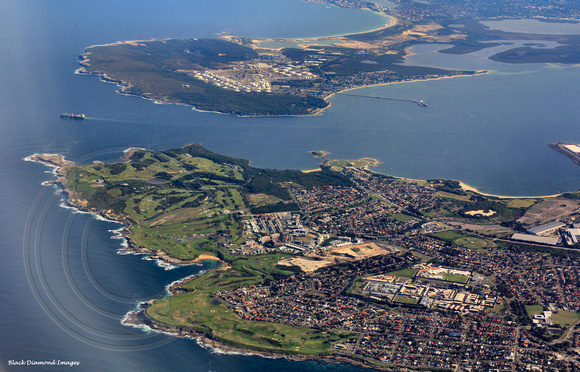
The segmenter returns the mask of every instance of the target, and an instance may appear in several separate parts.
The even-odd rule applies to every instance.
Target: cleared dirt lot
[[[393,253],[396,249],[372,243],[361,243],[363,244],[347,245],[333,248],[327,251],[325,255],[313,255],[306,257],[295,257],[278,262],[279,265],[299,266],[303,271],[308,272],[314,271],[318,268],[335,264],[340,262],[361,260],[370,257]]]
[[[538,203],[528,210],[518,221],[519,222],[526,226],[534,226],[558,219],[566,217],[579,210],[580,206],[579,202],[574,200],[562,198],[551,198]]]

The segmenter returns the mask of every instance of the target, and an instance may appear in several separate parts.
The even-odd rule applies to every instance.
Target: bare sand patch
[[[494,215],[496,212],[497,211],[490,210],[487,212],[486,212],[483,210],[473,210],[471,211],[465,212],[465,214],[473,216],[475,215],[490,216]]]
[[[396,251],[394,248],[387,247],[373,243],[362,243],[360,244],[351,244],[333,248],[322,254],[316,255],[312,255],[305,257],[295,257],[283,260],[278,262],[279,265],[293,266],[297,266],[306,272],[311,272],[323,267],[335,264],[341,262],[356,261],[375,256],[390,254]]]
[[[307,272],[311,272],[316,270],[319,268],[331,265],[335,262],[328,260],[314,260],[306,258],[296,257],[297,258],[292,258],[284,260],[278,262],[279,265],[292,266],[296,266],[300,267],[303,271]]]
[[[360,49],[374,49],[379,48],[379,46],[363,42],[351,40],[344,40],[346,41],[341,41],[333,44],[336,46],[343,47],[343,48]]]

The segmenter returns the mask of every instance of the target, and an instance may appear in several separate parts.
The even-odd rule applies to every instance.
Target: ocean
[[[55,178],[49,167],[22,160],[35,153],[57,152],[78,163],[117,159],[128,146],[165,149],[197,142],[216,152],[251,160],[254,166],[289,169],[314,169],[318,162],[307,151],[328,150],[336,158],[375,157],[383,163],[375,170],[400,177],[458,179],[489,193],[509,195],[542,195],[577,190],[580,186],[580,172],[573,162],[546,146],[551,142],[580,142],[578,127],[580,74],[578,66],[546,65],[502,65],[487,59],[491,49],[461,57],[437,53],[441,46],[416,46],[408,63],[465,69],[490,70],[484,75],[364,88],[355,93],[426,101],[428,110],[413,104],[335,95],[330,100],[333,107],[316,117],[242,118],[196,111],[184,106],[161,105],[139,98],[117,94],[117,87],[92,76],[77,75],[78,57],[86,46],[124,40],[206,37],[228,34],[257,37],[310,37],[356,32],[381,26],[386,19],[368,11],[343,9],[299,0],[147,1],[102,1],[98,2],[5,0],[0,5],[0,250],[2,257],[0,280],[0,371],[59,370],[63,368],[35,363],[58,361],[79,363],[70,370],[149,371],[181,370],[204,371],[258,371],[272,369],[283,371],[336,371],[367,370],[349,364],[326,362],[299,362],[242,355],[229,355],[200,347],[196,342],[120,325],[124,315],[141,301],[166,295],[166,285],[183,277],[210,268],[209,264],[167,270],[141,256],[116,254],[123,241],[112,238],[121,225],[63,208],[63,199],[56,187],[41,185]],[[60,112],[84,112],[89,118],[84,121],[66,121],[59,118]]]

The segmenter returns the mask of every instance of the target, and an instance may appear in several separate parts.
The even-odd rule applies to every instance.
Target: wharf
[[[415,103],[421,107],[425,108],[429,107],[421,100],[401,99],[397,98],[385,97],[378,96],[362,95],[357,94],[345,93],[344,93],[339,92],[334,94],[340,95],[356,97],[369,98],[386,100],[404,102],[408,102]]]

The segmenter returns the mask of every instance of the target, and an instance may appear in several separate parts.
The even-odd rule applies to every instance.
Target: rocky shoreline
[[[53,168],[57,180],[46,182],[45,185],[56,185],[62,188],[66,198],[67,205],[82,212],[89,213],[109,221],[120,223],[125,225],[118,235],[126,240],[126,246],[120,249],[119,253],[124,254],[140,254],[147,255],[149,260],[156,260],[161,263],[161,266],[181,266],[199,264],[206,260],[215,260],[220,262],[223,267],[228,267],[226,262],[221,261],[216,257],[208,255],[204,255],[192,260],[183,260],[172,257],[168,255],[163,251],[153,251],[145,247],[141,247],[134,245],[130,238],[132,222],[123,216],[110,211],[103,211],[92,208],[87,208],[85,200],[79,198],[78,195],[67,187],[67,175],[70,168],[77,165],[73,162],[65,159],[65,157],[59,154],[34,154],[24,159],[26,161],[36,162]],[[130,148],[125,151],[123,158],[126,162],[138,148]]]
[[[71,207],[80,211],[91,214],[110,221],[120,223],[125,226],[119,231],[119,236],[126,240],[127,245],[120,250],[120,254],[146,254],[150,260],[156,260],[165,265],[187,265],[198,264],[205,260],[214,260],[222,263],[217,270],[224,270],[230,267],[227,263],[213,256],[207,255],[202,255],[194,260],[181,260],[168,256],[164,251],[152,251],[144,247],[135,246],[130,240],[130,230],[132,223],[124,217],[111,211],[100,211],[86,206],[86,202],[81,199],[67,187],[67,178],[68,170],[76,165],[73,161],[66,160],[64,156],[57,154],[34,154],[24,159],[24,160],[43,164],[53,168],[56,180],[43,183],[47,185],[56,185],[61,187],[66,196],[66,204]],[[146,327],[154,331],[179,337],[195,339],[201,347],[213,349],[220,353],[259,356],[267,358],[283,358],[296,361],[307,361],[344,362],[369,368],[389,371],[394,369],[387,366],[372,365],[364,361],[344,356],[326,355],[319,356],[305,355],[296,355],[231,346],[223,343],[213,335],[190,329],[166,325],[155,321],[147,315],[146,311],[155,300],[139,303],[138,309],[128,312],[122,322],[125,326]],[[201,271],[199,274],[186,277],[170,284],[168,288],[169,296],[189,291],[184,285],[205,273]],[[123,159],[127,161],[137,148],[126,149]],[[407,371],[402,368],[397,371]]]
[[[282,358],[295,361],[321,361],[331,363],[341,362],[373,369],[387,371],[401,371],[405,372],[411,370],[404,368],[375,365],[361,360],[339,355],[321,355],[317,356],[307,355],[295,355],[237,347],[225,344],[211,334],[201,332],[190,329],[186,329],[176,326],[171,326],[157,322],[147,315],[147,309],[157,300],[150,300],[139,304],[137,309],[126,314],[122,322],[125,326],[146,327],[153,331],[170,335],[177,337],[193,339],[203,348],[210,349],[217,353],[232,354],[252,356],[258,356],[266,358],[280,359]],[[171,284],[168,289],[169,296],[189,291],[182,286],[204,274],[204,271],[200,273],[186,277]]]
[[[406,368],[383,366],[367,363],[365,361],[351,358],[345,356],[327,355],[318,356],[304,355],[295,355],[258,350],[248,349],[226,345],[212,335],[207,333],[181,328],[177,326],[171,326],[159,323],[150,318],[146,312],[155,299],[139,304],[137,310],[128,313],[122,323],[127,326],[146,327],[154,331],[178,337],[194,339],[202,348],[212,349],[218,353],[243,355],[277,359],[282,358],[295,361],[321,361],[331,363],[341,362],[373,369],[387,371],[411,371]],[[180,293],[181,286],[191,280],[195,279],[197,275],[186,278],[173,284],[169,289],[171,295]]]

